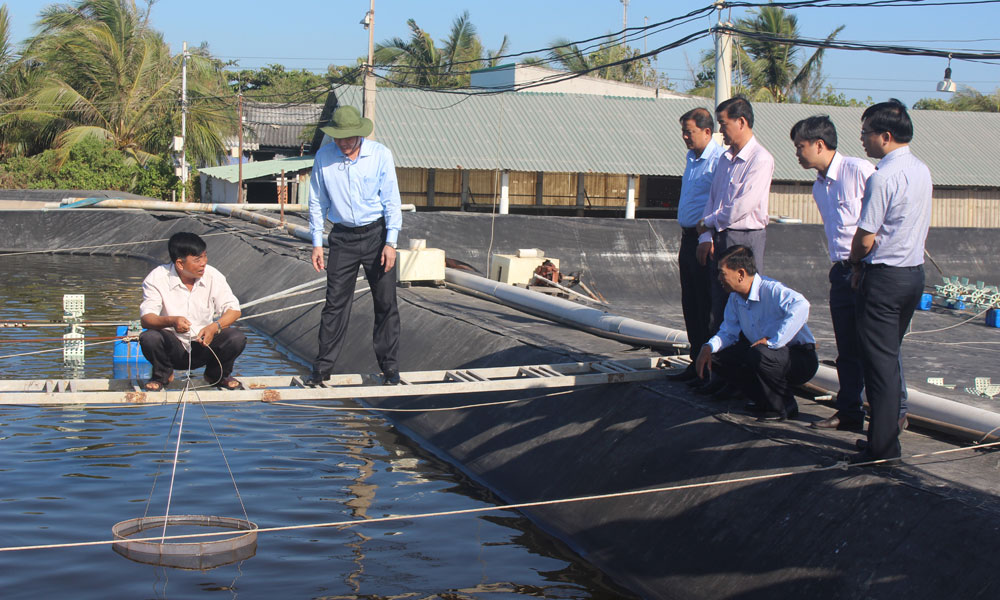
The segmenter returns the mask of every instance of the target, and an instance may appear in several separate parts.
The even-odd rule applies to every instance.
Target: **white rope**
[[[244,321],[289,310],[310,306],[325,302],[325,298],[317,300],[290,306],[265,312],[247,316],[241,316],[239,321]],[[354,293],[357,294],[369,291],[369,288],[359,288],[361,289],[356,289]]]
[[[956,324],[937,329],[917,331],[910,331],[904,334],[904,338],[913,335],[931,333],[935,333],[954,328],[967,323],[978,318],[991,309],[987,308],[973,316]]]
[[[296,292],[313,286],[326,285],[327,276],[310,281],[257,299],[252,301],[241,304],[241,309],[246,308],[261,303],[272,300],[283,298],[294,294],[289,294],[289,292]],[[362,279],[359,275],[358,280]]]
[[[334,527],[348,527],[376,523],[404,521],[447,516],[455,516],[550,506],[690,490],[778,479],[796,475],[876,465],[900,459],[883,459],[861,463],[849,464],[843,461],[824,467],[808,466],[786,471],[728,479],[585,496],[447,511],[443,511],[405,515],[396,515],[374,518],[258,528],[250,531],[264,533]],[[0,547],[0,552],[70,548],[107,545],[127,542],[156,542],[162,538],[129,538],[125,540],[105,540],[54,544]],[[1000,442],[991,443],[908,456],[907,460],[932,457],[958,452],[996,447]],[[166,536],[162,540],[173,540],[228,536],[234,535],[233,530],[203,533]]]
[[[56,348],[22,353],[0,356],[0,360],[10,358],[34,355],[55,352],[61,352],[65,351],[63,347]],[[88,347],[105,344],[112,344],[118,342],[119,338],[114,340],[109,340],[84,344],[84,347]],[[53,341],[64,342],[60,339],[53,339]]]

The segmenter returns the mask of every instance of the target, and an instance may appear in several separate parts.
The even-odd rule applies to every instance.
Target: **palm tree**
[[[821,71],[824,48],[818,48],[804,63],[798,64],[800,51],[797,46],[767,39],[757,39],[753,37],[741,37],[736,47],[738,53],[736,58],[737,78],[750,97],[760,101],[787,102],[791,100],[807,101],[821,92],[824,82]],[[738,20],[736,26],[740,29],[773,37],[793,39],[800,37],[796,16],[779,7],[766,6],[751,11],[748,17]],[[831,41],[844,29],[842,24],[827,36],[826,43]]]
[[[56,148],[62,158],[67,157],[71,148],[85,138],[104,139],[140,164],[166,153],[173,135],[180,132],[181,56],[171,56],[161,34],[149,28],[149,11],[139,12],[133,0],[79,0],[74,6],[50,5],[40,12],[37,35],[29,40],[23,58],[40,66],[46,75],[26,93],[24,106],[15,111],[14,118],[35,124],[45,135],[44,142]],[[224,151],[222,137],[236,126],[232,108],[221,100],[227,93],[219,62],[197,51],[188,58],[188,87],[187,154],[202,163],[215,164]]]
[[[637,57],[642,53],[637,49],[622,45],[616,37],[609,35],[596,50],[586,53],[577,46],[564,39],[553,40],[548,57],[550,61],[571,72],[582,73],[601,78],[638,84],[645,84],[655,80],[650,59]],[[523,61],[528,64],[540,64],[540,61]]]
[[[388,67],[391,71],[389,80],[397,84],[436,88],[443,88],[468,86],[470,71],[486,66],[495,66],[499,57],[505,53],[507,45],[506,35],[498,51],[485,51],[467,11],[455,19],[448,37],[442,41],[442,47],[437,47],[431,35],[419,27],[413,18],[406,22],[412,33],[408,41],[396,36],[375,45],[375,64],[380,67]]]

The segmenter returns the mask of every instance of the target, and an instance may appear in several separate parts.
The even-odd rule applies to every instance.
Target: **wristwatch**
[[[395,249],[397,248],[397,243],[395,242],[386,242],[386,244],[385,245]]]
[[[217,320],[216,319],[215,324],[216,324],[218,329],[218,333],[220,333],[222,332],[222,328],[221,323]]]

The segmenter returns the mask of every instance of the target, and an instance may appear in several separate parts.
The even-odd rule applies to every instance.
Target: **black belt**
[[[685,235],[691,236],[692,235],[698,235],[697,228],[695,227],[682,227],[682,234]]]
[[[836,261],[832,264],[835,266],[840,266],[845,268],[850,269],[853,267],[849,260],[845,259],[837,261]]]
[[[816,347],[814,343],[806,343],[802,344],[790,345],[789,348],[799,350],[814,351]]]
[[[923,265],[909,266],[905,267],[889,265],[884,263],[866,263],[865,266],[866,269],[883,269],[888,268],[901,270],[918,271],[923,270]]]
[[[333,227],[334,231],[356,233],[361,233],[366,232],[380,226],[384,225],[385,221],[384,217],[382,217],[377,220],[368,224],[355,227],[350,227],[336,222]]]

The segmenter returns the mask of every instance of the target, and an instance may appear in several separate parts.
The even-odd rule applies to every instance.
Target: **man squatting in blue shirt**
[[[748,247],[737,245],[727,249],[717,258],[720,284],[729,295],[724,312],[724,319],[717,333],[702,345],[695,364],[698,377],[704,377],[706,368],[712,370],[712,354],[717,354],[718,368],[750,398],[750,408],[759,414],[759,421],[782,421],[799,413],[792,389],[812,379],[818,368],[818,359],[815,349],[815,340],[806,323],[809,315],[809,303],[801,294],[774,280],[757,274],[753,253]]]
[[[682,231],[678,260],[681,289],[681,302],[692,362],[685,371],[670,378],[677,381],[697,381],[694,365],[698,350],[710,337],[711,303],[711,278],[709,265],[700,263],[697,257],[698,241],[697,225],[704,213],[716,167],[724,149],[713,140],[714,120],[711,112],[704,108],[694,108],[680,117],[682,139],[687,147],[686,164],[682,180],[677,219]]]
[[[399,192],[392,154],[386,147],[365,137],[371,134],[375,125],[352,106],[343,106],[334,111],[330,125],[321,129],[336,142],[324,146],[317,152],[310,185],[309,214],[313,242],[312,261],[315,271],[327,270],[326,302],[321,315],[318,353],[306,385],[321,385],[330,376],[347,332],[359,265],[363,267],[372,295],[375,316],[373,338],[374,350],[386,384],[399,384],[398,352],[400,325],[396,296],[396,244],[402,221]],[[329,263],[324,265],[323,238],[326,219],[334,223],[329,238]]]

